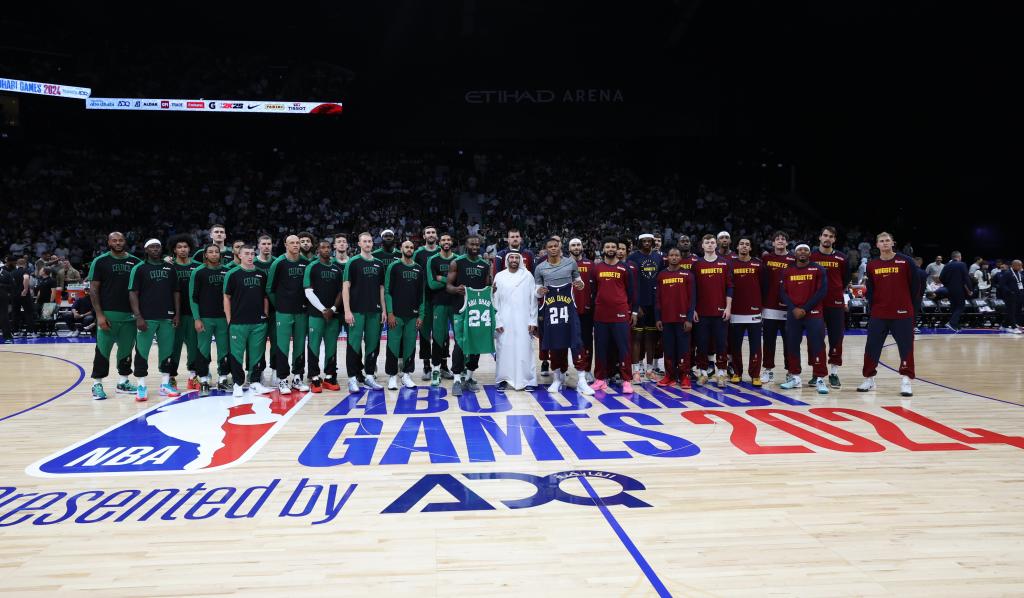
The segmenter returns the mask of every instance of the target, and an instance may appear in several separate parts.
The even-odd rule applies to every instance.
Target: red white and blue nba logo
[[[159,404],[70,447],[26,467],[27,474],[43,477],[160,474],[171,474],[216,471],[247,461],[270,439],[312,395],[281,395],[275,390],[265,395],[247,395],[236,400],[230,394],[217,391],[206,397],[200,397],[196,390]]]

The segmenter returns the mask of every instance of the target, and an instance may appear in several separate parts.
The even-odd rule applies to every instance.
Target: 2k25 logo
[[[270,439],[312,395],[280,395],[276,390],[264,395],[247,394],[236,400],[230,394],[217,391],[206,397],[200,397],[196,390],[154,406],[91,437],[29,466],[26,470],[28,474],[41,477],[137,475],[142,474],[172,474],[219,470],[247,461]]]

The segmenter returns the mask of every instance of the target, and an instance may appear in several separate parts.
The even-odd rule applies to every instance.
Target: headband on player
[[[155,238],[150,238],[152,239],[147,240],[145,244],[144,243],[144,248],[148,248],[149,246],[154,245],[162,246],[162,242]]]
[[[731,234],[726,231],[722,231],[718,233],[717,238],[720,239],[724,237],[729,238],[731,238]]]
[[[382,237],[388,234],[392,235],[390,236],[395,236],[395,234],[393,230],[389,229],[385,229],[380,233]]]
[[[802,248],[806,248],[809,252],[810,250],[810,249],[809,245],[805,243],[800,243],[802,244],[798,244],[795,248],[794,251],[799,250],[802,246]]]
[[[578,243],[582,244],[582,243],[581,239],[577,238],[571,238],[569,242],[570,245],[574,243]]]

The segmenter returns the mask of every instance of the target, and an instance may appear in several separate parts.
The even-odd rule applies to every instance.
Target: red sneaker
[[[662,387],[666,387],[672,385],[674,381],[667,375],[657,381],[657,386]]]
[[[329,379],[325,379],[322,383],[323,388],[330,391],[339,391],[340,387],[337,383]]]
[[[684,374],[681,381],[679,386],[684,389],[691,389],[691,383],[689,377],[689,376]]]
[[[310,382],[310,392],[318,394],[322,392],[322,384],[320,378],[313,378]]]

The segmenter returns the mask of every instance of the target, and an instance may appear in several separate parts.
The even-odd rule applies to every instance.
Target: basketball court
[[[876,393],[857,393],[864,336],[847,336],[843,390],[819,397],[812,386],[782,394],[777,387],[659,389],[650,383],[630,398],[611,392],[584,399],[573,392],[494,392],[492,358],[481,358],[482,391],[455,399],[445,391],[415,390],[253,397],[154,398],[141,405],[123,393],[98,402],[89,397],[92,343],[22,344],[0,347],[0,435],[7,450],[0,455],[0,595],[86,594],[109,596],[266,595],[270,596],[411,595],[938,596],[1021,595],[1024,583],[1024,339],[1010,334],[918,335],[915,350],[918,378],[912,399],[900,398],[895,345],[884,349]]]

